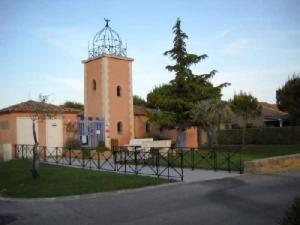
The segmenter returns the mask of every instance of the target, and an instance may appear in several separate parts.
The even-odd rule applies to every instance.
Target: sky
[[[228,100],[241,90],[253,94],[259,101],[276,102],[276,90],[283,85],[290,75],[300,72],[300,0],[258,0],[248,1],[240,0],[216,1],[212,0],[180,1],[159,0],[143,1],[138,0],[108,1],[96,0],[76,1],[10,0],[0,0],[0,81],[1,85],[0,108],[31,99],[37,100],[39,93],[48,95],[51,103],[60,104],[68,100],[83,102],[83,65],[81,61],[87,58],[87,49],[95,34],[105,26],[104,18],[111,19],[110,26],[119,33],[123,41],[127,46],[127,56],[133,58],[133,93],[144,98],[154,87],[173,79],[174,75],[166,70],[165,66],[173,63],[167,56],[163,56],[163,52],[172,48],[173,35],[172,30],[177,18],[181,18],[183,31],[189,36],[187,43],[187,50],[192,53],[201,54],[208,54],[208,58],[192,68],[195,74],[207,73],[215,68],[218,72],[212,80],[215,85],[228,81],[232,85],[222,90],[223,99]]]

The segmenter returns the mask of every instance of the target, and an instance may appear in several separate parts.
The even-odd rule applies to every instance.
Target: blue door
[[[186,145],[186,139],[185,130],[179,130],[179,140],[178,147],[185,147]]]

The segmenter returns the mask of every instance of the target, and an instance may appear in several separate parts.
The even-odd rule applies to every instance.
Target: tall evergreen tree
[[[186,49],[186,45],[185,40],[189,37],[181,30],[181,22],[179,18],[177,21],[173,28],[173,32],[175,36],[173,41],[174,45],[172,49],[164,53],[164,55],[169,56],[176,63],[173,65],[167,65],[166,69],[171,72],[175,72],[175,78],[168,83],[154,88],[147,96],[147,102],[149,106],[160,110],[160,112],[149,112],[149,116],[151,121],[155,122],[162,127],[175,128],[180,132],[193,125],[193,121],[190,112],[194,105],[201,100],[215,98],[219,99],[221,96],[221,89],[229,84],[228,83],[224,83],[218,86],[214,87],[210,80],[218,71],[214,70],[207,74],[195,75],[190,68],[193,65],[197,64],[209,56],[205,54],[199,55],[188,53]]]
[[[276,97],[278,108],[289,113],[290,120],[292,125],[300,125],[300,72],[299,75],[295,74],[290,78],[288,80],[282,87],[276,90]]]

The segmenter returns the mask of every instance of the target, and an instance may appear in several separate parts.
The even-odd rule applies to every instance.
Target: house
[[[277,104],[273,104],[265,102],[259,102],[259,106],[260,105],[262,110],[261,113],[262,119],[263,117],[264,126],[271,127],[281,127],[287,125],[288,125],[288,113],[283,111],[279,110]]]
[[[55,105],[28,100],[30,101],[23,102],[0,110],[0,160],[14,158],[14,148],[15,144],[26,144],[30,145],[34,144],[33,135],[33,128],[32,130],[33,123],[32,116],[42,107],[47,108],[47,112],[55,116],[52,118],[47,117],[35,122],[38,141],[40,146],[55,147],[63,147],[67,139],[76,136],[76,127],[78,110],[60,107]]]
[[[160,139],[168,139],[172,140],[173,144],[177,142],[176,137],[177,139],[177,130],[173,129],[161,129],[156,125],[152,123],[149,122],[149,119],[145,110],[143,107],[134,105],[134,130],[135,138],[141,138],[152,137]],[[198,134],[197,129],[196,127],[191,127],[183,132],[182,136],[179,137],[179,144],[180,146],[189,147],[197,147],[198,145],[198,139],[197,135],[199,135],[200,135],[199,139],[201,142],[206,141],[206,136],[203,130],[199,130],[199,134]]]
[[[251,128],[252,127],[280,127],[288,125],[288,113],[282,111],[278,109],[277,105],[265,102],[259,102],[258,104],[261,109],[261,114],[260,116],[253,119],[249,119],[248,124],[247,122],[247,127]],[[242,119],[240,118],[234,118],[232,122],[222,125],[222,129],[229,129],[240,128],[243,126],[242,123]]]

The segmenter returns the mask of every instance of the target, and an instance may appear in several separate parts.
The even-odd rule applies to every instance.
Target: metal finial
[[[92,46],[91,50],[88,45],[89,53],[89,58],[93,58],[103,54],[107,54],[121,56],[126,56],[126,48],[124,48],[121,38],[117,32],[112,29],[109,25],[110,19],[103,18],[106,24],[105,24],[104,28],[97,32],[93,39]]]
[[[106,27],[110,26],[108,24],[110,21],[110,19],[108,19],[104,18],[104,19],[106,23],[105,27]]]

